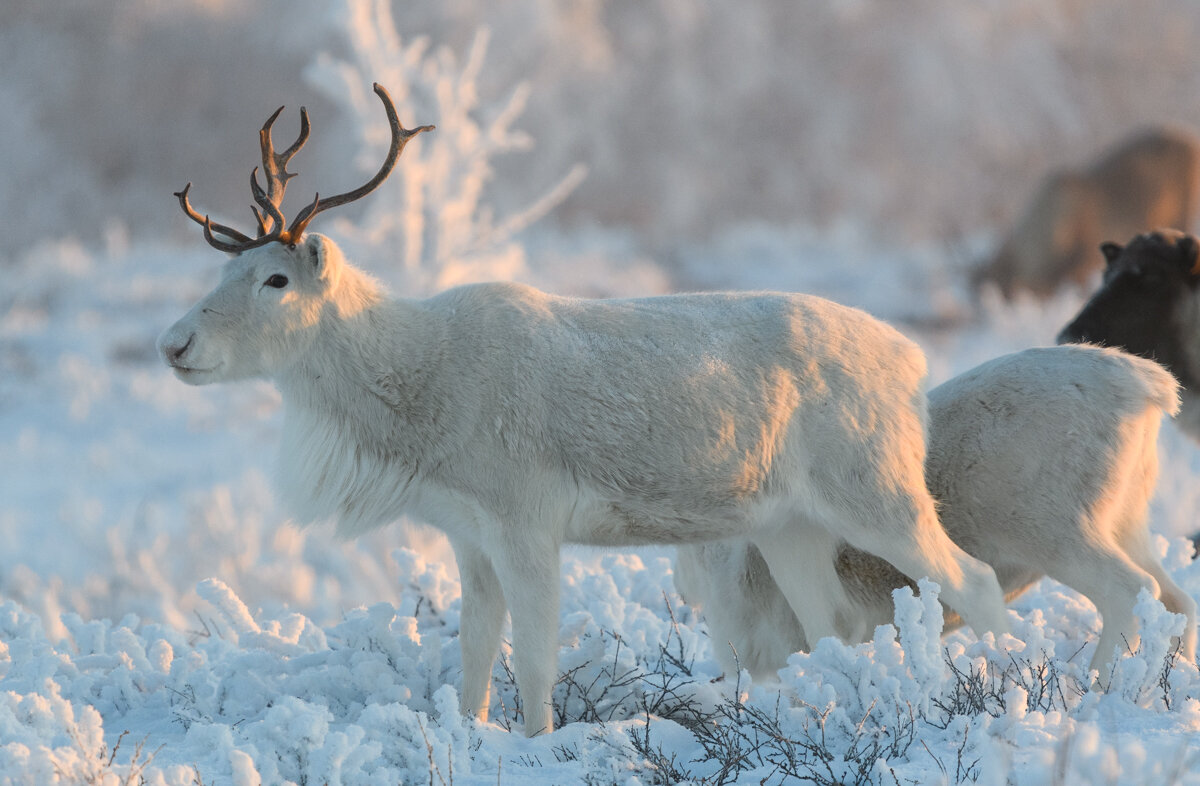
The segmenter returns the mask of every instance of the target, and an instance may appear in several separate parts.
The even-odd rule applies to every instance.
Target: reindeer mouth
[[[170,367],[177,377],[182,381],[195,384],[201,382],[203,377],[211,375],[221,367],[221,363],[211,368],[197,368],[181,365],[171,364]]]

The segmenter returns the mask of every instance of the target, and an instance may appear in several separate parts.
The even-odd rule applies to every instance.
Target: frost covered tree
[[[357,221],[341,223],[337,229],[357,258],[366,259],[386,253],[388,263],[398,258],[408,291],[438,289],[472,280],[514,278],[524,270],[525,255],[514,235],[557,205],[583,179],[586,169],[577,165],[540,199],[523,209],[499,218],[487,202],[487,186],[493,175],[492,158],[506,153],[531,149],[533,139],[513,127],[529,99],[528,84],[520,84],[495,108],[483,105],[477,84],[487,53],[489,33],[480,28],[462,62],[448,46],[433,48],[427,36],[404,41],[397,29],[388,0],[346,0],[339,14],[352,55],[348,61],[323,53],[306,73],[310,82],[343,108],[362,135],[362,169],[369,170],[389,138],[388,126],[380,120],[369,89],[373,80],[391,89],[403,125],[435,124],[438,131],[425,137],[409,153],[404,166],[377,192]]]
[[[670,252],[747,222],[827,228],[848,222],[889,242],[929,242],[951,231],[999,231],[1016,215],[1047,167],[1076,164],[1139,127],[1160,122],[1200,128],[1200,106],[1184,99],[1200,86],[1196,40],[1200,33],[1200,6],[1190,0],[988,0],[984,2],[844,0],[832,3],[635,3],[457,0],[322,3],[317,0],[267,0],[251,3],[42,0],[6,4],[0,31],[0,163],[7,175],[0,197],[4,254],[45,234],[100,238],[106,221],[117,214],[135,236],[162,234],[165,204],[185,173],[205,172],[212,180],[196,186],[217,204],[230,204],[244,192],[242,145],[269,101],[306,102],[323,128],[332,102],[370,116],[367,88],[377,78],[397,95],[400,87],[379,66],[412,76],[447,65],[435,43],[446,45],[455,71],[440,71],[449,93],[493,147],[484,180],[497,216],[519,214],[578,160],[592,168],[586,183],[553,216],[562,227],[614,227],[631,232],[640,243]],[[314,69],[347,67],[360,72],[354,90],[312,96],[299,77],[317,50],[334,53]],[[522,149],[503,100],[492,114],[487,96],[504,96],[538,138],[537,155],[494,155]],[[339,148],[301,163],[306,180],[343,172],[349,154]],[[495,47],[481,68],[484,39],[471,39],[480,24],[494,32]],[[438,109],[440,96],[414,82],[424,107]],[[498,120],[507,144],[487,136]],[[330,89],[342,83],[336,72],[321,79]],[[450,116],[431,120],[447,135]],[[531,84],[528,107],[516,83]]]

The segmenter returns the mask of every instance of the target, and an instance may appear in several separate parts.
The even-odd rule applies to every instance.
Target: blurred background
[[[987,248],[1019,214],[1042,176],[1053,167],[1082,164],[1135,129],[1160,124],[1200,128],[1200,6],[1189,0],[985,0],[965,4],[954,0],[704,3],[679,0],[645,3],[622,0],[404,0],[390,8],[403,47],[428,36],[425,58],[470,61],[480,30],[490,33],[473,80],[484,119],[527,85],[527,102],[513,123],[533,144],[494,159],[485,200],[503,214],[533,203],[579,164],[587,176],[538,226],[583,238],[609,232],[665,264],[748,224],[855,236],[880,246],[922,246],[955,257]],[[321,62],[360,60],[378,5],[289,0],[237,3],[220,0],[0,1],[0,254],[10,259],[41,237],[71,235],[92,244],[115,226],[133,237],[196,239],[195,228],[181,218],[170,192],[194,180],[193,203],[249,219],[246,171],[257,162],[256,129],[276,105],[308,106],[316,131],[295,166],[303,175],[294,191],[333,190],[364,152],[319,70]],[[277,137],[294,134],[296,115],[285,113]]]
[[[1063,167],[1086,172],[1114,145],[1147,127],[1200,128],[1200,5],[1191,0],[831,0],[825,3],[592,0],[260,0],[0,0],[0,599],[16,599],[54,628],[62,611],[119,619],[128,612],[185,629],[196,606],[195,583],[215,575],[252,607],[291,608],[326,622],[361,603],[402,601],[417,575],[453,575],[453,559],[441,538],[411,527],[388,528],[351,544],[337,544],[327,529],[296,530],[279,510],[268,483],[282,420],[278,393],[265,381],[191,389],[172,377],[157,356],[154,339],[216,283],[223,255],[208,247],[171,194],[192,181],[191,202],[220,221],[251,230],[249,171],[259,163],[258,128],[278,105],[287,105],[273,132],[281,149],[297,134],[299,106],[307,106],[313,129],[283,207],[289,217],[313,196],[351,190],[378,169],[390,136],[372,81],[388,86],[405,125],[437,124],[408,147],[393,175],[371,198],[321,216],[311,228],[334,237],[350,258],[402,294],[421,295],[465,281],[514,278],[563,294],[598,296],[722,288],[804,290],[863,308],[896,324],[927,350],[934,384],[1003,352],[1049,343],[1086,296],[1087,286],[1009,300],[968,290],[969,269],[992,255],[1022,216],[1051,215],[1033,200],[1048,174]],[[1164,428],[1165,462],[1153,522],[1160,533],[1191,535],[1200,498],[1194,444]],[[458,594],[453,581],[417,594],[447,604]]]

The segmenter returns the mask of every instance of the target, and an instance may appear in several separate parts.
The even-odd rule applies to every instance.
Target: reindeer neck
[[[327,316],[305,357],[275,379],[284,401],[285,412],[276,482],[297,520],[307,523],[335,519],[342,534],[353,535],[396,519],[409,507],[411,490],[423,469],[439,462],[445,449],[432,431],[439,418],[430,416],[430,402],[444,399],[427,381],[438,377],[438,333],[421,302],[381,300],[349,316]]]
[[[373,443],[390,452],[409,444],[414,452],[423,437],[412,429],[423,422],[419,414],[427,405],[429,380],[436,375],[441,330],[420,302],[376,296],[369,304],[353,312],[326,314],[309,353],[275,379],[287,407],[306,417],[331,418],[347,436],[364,447]]]

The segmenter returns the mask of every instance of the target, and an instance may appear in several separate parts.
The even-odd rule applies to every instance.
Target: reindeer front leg
[[[524,713],[526,737],[553,731],[551,695],[557,672],[559,605],[559,544],[547,535],[504,531],[492,555],[492,562],[508,603],[512,622],[513,664]]]
[[[462,656],[462,682],[461,705],[463,712],[485,722],[489,716],[492,668],[499,648],[500,636],[506,608],[505,598],[491,561],[478,544],[456,541],[452,543],[460,573],[462,592],[462,614],[459,639]]]

